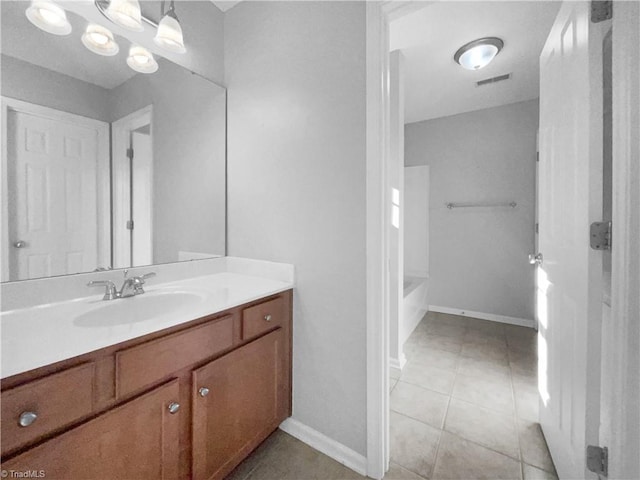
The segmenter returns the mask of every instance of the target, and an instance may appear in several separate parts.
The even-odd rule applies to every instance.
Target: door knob
[[[18,422],[21,427],[27,427],[31,425],[37,418],[38,417],[36,413],[34,412],[28,411],[22,413],[19,418],[19,422]]]
[[[529,254],[529,263],[533,265],[541,265],[543,262],[543,257],[542,253],[541,253],[534,254]]]
[[[180,404],[176,402],[173,402],[169,404],[168,409],[169,413],[174,414],[178,412],[180,408]]]
[[[199,390],[199,395],[202,397],[204,397],[208,395],[210,391],[209,388],[205,387],[201,387]]]
[[[14,242],[13,246],[16,248],[25,248],[27,245],[28,244],[24,241],[21,240]]]

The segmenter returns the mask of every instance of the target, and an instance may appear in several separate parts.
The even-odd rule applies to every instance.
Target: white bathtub
[[[403,316],[399,330],[400,338],[400,345],[403,345],[421,320],[428,311],[428,277],[418,277],[406,276],[404,279],[404,287]]]

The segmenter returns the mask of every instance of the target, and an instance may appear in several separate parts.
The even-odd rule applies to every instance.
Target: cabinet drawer
[[[117,396],[121,397],[160,380],[188,366],[206,359],[232,346],[233,342],[233,320],[231,315],[220,319],[137,346],[116,353],[116,387]]]
[[[249,307],[243,310],[242,317],[242,339],[248,339],[256,336],[275,327],[284,325],[287,322],[289,313],[288,304],[283,297],[278,297],[272,300]]]
[[[75,420],[92,413],[94,374],[95,367],[93,363],[86,363],[45,377],[6,391],[2,392],[1,412],[2,426],[2,448],[3,454],[35,440],[39,437],[71,423]],[[30,416],[33,421],[27,426],[21,426],[19,421],[28,422]],[[29,414],[36,414],[35,419]]]

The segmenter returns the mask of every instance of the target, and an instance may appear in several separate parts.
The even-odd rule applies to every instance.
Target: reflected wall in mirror
[[[2,1],[1,85],[3,125],[2,160],[2,282],[218,256],[225,255],[226,171],[226,89],[160,57],[157,72],[150,74],[137,73],[127,66],[126,59],[131,41],[115,36],[121,50],[114,56],[98,56],[84,47],[80,39],[88,24],[84,18],[67,11],[73,34],[66,36],[51,35],[33,26],[24,15],[29,2]]]

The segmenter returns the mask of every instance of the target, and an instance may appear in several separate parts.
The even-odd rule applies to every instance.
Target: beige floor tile
[[[452,390],[455,378],[456,372],[450,369],[444,369],[409,360],[403,370],[400,379],[404,382],[416,385],[445,394],[450,394]]]
[[[426,337],[422,342],[425,347],[448,351],[455,353],[459,353],[462,348],[463,342],[462,338],[454,337],[450,336],[438,335],[433,334]]]
[[[389,469],[385,475],[383,480],[424,480],[425,478],[414,473],[406,469],[401,466],[391,462]]]
[[[511,370],[508,365],[505,365],[504,362],[482,359],[461,356],[458,365],[458,372],[465,375],[479,377],[490,377],[488,378],[498,377],[507,380],[511,377]]]
[[[524,465],[523,463],[524,480],[558,480],[558,477],[553,473],[548,472],[544,470],[534,467],[525,463]]]
[[[431,478],[441,431],[423,423],[391,411],[390,418],[390,433],[391,461],[413,472],[426,478]]]
[[[274,432],[261,444],[239,465],[227,476],[225,480],[245,480],[264,458],[284,437],[289,435],[279,429]]]
[[[495,410],[513,414],[514,412],[514,406],[511,382],[497,377],[492,378],[486,377],[473,377],[465,375],[459,373],[456,378],[452,395],[453,397]]]
[[[457,324],[439,323],[432,323],[427,325],[426,332],[432,335],[450,336],[451,337],[462,339],[464,338],[466,331],[466,327]]]
[[[470,343],[491,344],[506,348],[507,346],[507,342],[506,337],[503,332],[499,331],[489,331],[473,329],[474,328],[468,328],[466,333],[464,339],[466,343]]]
[[[485,333],[489,332],[498,333],[503,335],[505,334],[504,325],[503,323],[469,317],[468,328],[476,331]]]
[[[399,369],[391,367],[390,369],[389,367],[389,374],[391,379],[396,379],[396,380],[400,378],[401,372]]]
[[[267,450],[263,458],[247,478],[247,480],[298,480],[302,479],[309,480],[365,480],[363,477],[327,456],[317,451],[300,441],[284,433],[277,442]]]
[[[551,472],[555,472],[555,468],[552,460],[543,434],[539,424],[537,423],[524,420],[519,420],[519,431],[521,452],[522,460],[526,463],[544,470]]]
[[[390,406],[391,410],[404,415],[428,424],[436,428],[441,429],[443,424],[450,396],[439,393],[411,384],[399,381],[390,396]]]
[[[414,351],[408,361],[412,361],[416,364],[418,364],[456,371],[457,369],[459,359],[459,355],[455,353],[443,350],[438,350],[434,348],[427,348]]]
[[[427,323],[439,323],[451,325],[456,325],[462,327],[467,327],[471,319],[468,317],[458,315],[448,314],[436,312],[429,312],[427,319]]]
[[[464,357],[469,357],[484,360],[491,360],[503,366],[509,366],[509,357],[507,351],[506,346],[500,346],[483,343],[465,343],[462,348],[460,355]]]
[[[444,429],[459,436],[507,455],[519,461],[520,456],[517,430],[515,421],[512,415],[495,411],[453,398],[448,408]]]
[[[539,422],[539,394],[537,385],[528,378],[530,377],[522,377],[515,374],[512,378],[514,390],[514,396],[516,407],[516,413],[519,418],[529,420],[533,422]]]
[[[458,437],[447,432],[443,432],[438,452],[433,479],[470,480],[480,479],[493,480],[501,479],[510,480],[521,479],[521,466],[520,462],[464,439]]]

